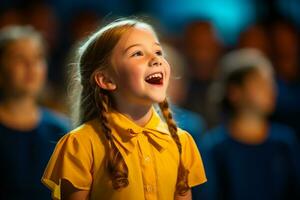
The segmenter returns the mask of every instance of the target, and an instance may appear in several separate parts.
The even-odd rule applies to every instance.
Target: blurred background
[[[219,106],[218,101],[222,92],[214,87],[216,82],[220,81],[220,76],[223,56],[234,50],[249,48],[257,50],[271,63],[272,72],[272,81],[274,85],[274,106],[264,116],[266,120],[282,124],[290,130],[278,128],[281,135],[291,131],[291,137],[280,136],[275,139],[276,145],[280,141],[288,146],[289,151],[284,157],[292,158],[288,161],[279,161],[284,163],[291,162],[291,168],[284,168],[284,171],[294,171],[286,177],[298,177],[283,185],[269,188],[284,188],[292,185],[294,193],[299,187],[299,170],[300,110],[300,51],[299,47],[300,11],[300,0],[294,0],[149,0],[0,0],[0,28],[12,25],[31,25],[42,34],[47,44],[48,81],[40,97],[40,104],[58,113],[62,113],[68,116],[68,75],[71,71],[70,65],[74,64],[73,54],[75,46],[98,27],[114,18],[132,16],[141,16],[152,23],[158,32],[162,43],[165,48],[167,58],[173,69],[169,93],[175,117],[179,125],[190,132],[193,136],[202,154],[207,171],[208,181],[212,177],[216,177],[218,173],[231,174],[215,169],[211,161],[215,157],[210,152],[221,151],[219,143],[225,137],[219,136],[218,142],[204,137],[221,124],[226,123],[231,119],[226,111]],[[203,195],[208,199],[213,198],[211,194],[219,189],[215,186],[219,183],[216,179],[215,184],[207,186],[203,193],[196,190],[195,195]],[[285,195],[281,195],[289,190],[285,190],[275,198],[262,197],[265,191],[258,194],[261,198],[252,195],[252,199],[288,199]],[[229,195],[236,194],[226,199],[248,199],[243,196],[236,197],[241,193],[227,188]],[[255,150],[255,156],[270,150],[268,145],[265,149],[260,146],[265,140],[260,140],[253,146],[264,149],[259,153]],[[233,97],[236,93],[228,93],[230,102],[238,104],[240,99]],[[272,153],[279,148],[271,142],[271,149]],[[236,189],[237,183],[231,180],[229,185]],[[243,152],[244,146],[239,146],[234,150]],[[218,158],[224,156],[239,156],[231,154],[221,155],[217,154]],[[247,139],[239,137],[233,137],[238,141]],[[274,175],[285,175],[279,170]],[[242,106],[233,106],[236,112]],[[242,194],[248,193],[243,189],[239,189]],[[245,141],[240,143],[245,145],[252,142]],[[287,180],[280,179],[279,183],[283,183]],[[258,84],[255,89],[264,86]],[[279,157],[275,155],[273,162]],[[246,102],[252,102],[250,97]],[[268,179],[270,184],[274,179]],[[258,162],[255,157],[253,162]],[[219,191],[220,194],[228,193]],[[215,199],[223,199],[219,196]],[[256,81],[254,75],[252,80]]]
[[[238,48],[251,47],[260,49],[272,60],[277,76],[287,84],[293,82],[298,82],[299,66],[298,58],[299,52],[300,0],[229,0],[225,2],[220,0],[166,0],[162,1],[154,0],[112,0],[108,1],[96,0],[1,0],[0,7],[0,28],[9,25],[31,25],[43,34],[48,46],[48,83],[43,98],[43,103],[58,111],[67,113],[66,98],[66,79],[68,72],[69,57],[72,46],[89,34],[104,22],[117,17],[132,16],[143,16],[154,24],[161,36],[161,40],[170,45],[178,51],[185,62],[184,70],[188,78],[185,82],[188,91],[193,91],[196,87],[197,93],[181,91],[186,94],[179,95],[181,105],[203,115],[207,123],[208,127],[212,127],[216,122],[212,113],[208,111],[209,107],[205,97],[210,83],[218,67],[218,61],[227,51]],[[292,125],[299,131],[299,124],[296,119],[300,111],[299,98],[299,86],[293,86],[291,90],[282,85],[279,92],[277,111],[288,116],[277,116],[275,117]]]

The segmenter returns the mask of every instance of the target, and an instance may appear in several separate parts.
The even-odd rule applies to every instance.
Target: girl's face
[[[44,53],[41,44],[37,40],[30,38],[23,38],[9,44],[7,48],[2,56],[1,63],[1,69],[0,84],[2,88],[4,88],[6,95],[19,96],[27,95],[36,96],[39,91],[44,83],[46,72],[46,66],[45,62]]]
[[[156,36],[151,30],[140,27],[133,27],[121,37],[114,49],[112,55],[112,60],[113,71],[111,74],[116,85],[116,90],[114,90],[113,94],[115,98],[130,101],[128,102],[147,105],[158,102],[162,102],[166,97],[166,92],[169,80],[170,72],[170,67],[168,63],[164,58],[161,45],[160,45]]]
[[[274,109],[275,103],[275,91],[273,78],[271,73],[264,69],[260,69],[262,70],[257,70],[252,72],[248,75],[246,77],[242,86],[239,87],[239,97],[236,103],[238,109],[251,110],[251,111],[259,114],[264,115],[271,113]]]

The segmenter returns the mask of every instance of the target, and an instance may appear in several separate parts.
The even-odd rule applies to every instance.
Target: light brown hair
[[[76,80],[80,81],[81,87],[75,87],[76,93],[80,94],[78,102],[73,101],[74,107],[79,109],[76,116],[75,113],[75,125],[79,125],[93,119],[98,118],[106,138],[109,151],[107,155],[107,166],[111,177],[113,188],[117,189],[125,187],[129,184],[128,179],[128,168],[123,158],[115,144],[114,144],[110,126],[108,122],[108,114],[113,104],[113,100],[108,91],[102,89],[96,84],[94,76],[97,71],[106,69],[111,67],[111,55],[114,48],[124,33],[128,32],[132,28],[138,26],[143,26],[154,32],[151,26],[139,20],[127,19],[120,19],[105,26],[93,34],[79,49],[78,76]],[[187,176],[188,172],[183,166],[181,158],[182,147],[177,132],[177,127],[172,117],[167,100],[159,104],[159,105],[168,125],[169,130],[178,148],[180,155],[180,163],[178,171],[177,188],[177,192],[180,194],[184,194],[189,188],[187,181]],[[78,91],[79,88],[82,91]]]

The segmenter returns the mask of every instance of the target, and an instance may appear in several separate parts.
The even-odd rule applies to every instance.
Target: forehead
[[[42,48],[42,44],[41,43],[38,39],[30,37],[24,37],[17,39],[8,43],[7,48],[8,51],[12,49],[17,50],[15,49],[25,50],[23,51],[28,51],[27,47],[28,48],[33,48],[38,49]]]
[[[259,68],[257,68],[253,71],[247,76],[247,80],[255,83],[259,84],[261,83],[255,81],[260,80],[272,82],[273,80],[273,75],[271,70],[267,68],[263,67]]]
[[[131,45],[134,44],[142,44],[140,45],[151,43],[158,43],[158,39],[154,31],[147,27],[136,26],[131,28],[126,32],[126,33],[122,35],[118,43],[117,43],[116,47],[121,48],[126,48]]]

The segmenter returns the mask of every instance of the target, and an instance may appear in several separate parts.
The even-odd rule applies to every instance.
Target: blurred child
[[[270,38],[269,38],[264,24],[258,23],[254,24],[253,24],[248,27],[241,33],[239,38],[238,41],[237,47],[242,49],[245,48],[253,48],[259,50],[267,56],[271,55],[270,54],[271,49],[270,44]]]
[[[78,74],[79,86],[74,88],[80,96],[79,103],[73,102],[75,106],[79,109],[78,128],[72,131],[59,142],[49,162],[42,180],[53,192],[53,198],[58,199],[159,199],[191,199],[190,187],[203,183],[206,180],[202,163],[198,150],[191,136],[186,132],[178,128],[173,120],[166,97],[166,93],[170,74],[170,67],[163,55],[163,51],[155,33],[150,25],[140,21],[123,19],[110,23],[93,34],[79,50]],[[166,122],[162,121],[152,106],[158,102]]]
[[[40,182],[40,178],[51,154],[55,146],[54,143],[65,133],[70,129],[66,119],[46,109],[39,106],[37,102],[38,95],[44,84],[46,76],[47,67],[45,61],[45,56],[44,45],[40,34],[30,27],[13,26],[1,29],[0,34],[0,161],[1,182],[0,199],[46,199],[49,195]]]
[[[185,55],[187,61],[189,82],[187,88],[187,97],[184,103],[184,107],[198,113],[202,115],[205,120],[207,127],[210,128],[214,127],[216,124],[216,119],[211,115],[210,111],[213,105],[208,101],[209,89],[210,87],[216,72],[218,69],[218,63],[223,50],[222,44],[218,38],[215,30],[213,26],[209,21],[203,20],[196,20],[190,22],[187,26],[184,33],[183,42],[184,55]]]
[[[275,103],[275,93],[273,75],[271,64],[259,51],[252,49],[243,49],[229,53],[223,60],[219,77],[220,87],[216,94],[223,94],[221,100],[222,100],[226,118],[224,124],[213,130],[204,137],[202,146],[203,150],[202,154],[204,159],[207,175],[209,182],[204,186],[200,192],[199,199],[258,200],[268,200],[299,199],[299,176],[300,170],[299,159],[299,147],[294,132],[289,128],[283,125],[272,123],[268,121],[268,115],[273,111]]]

